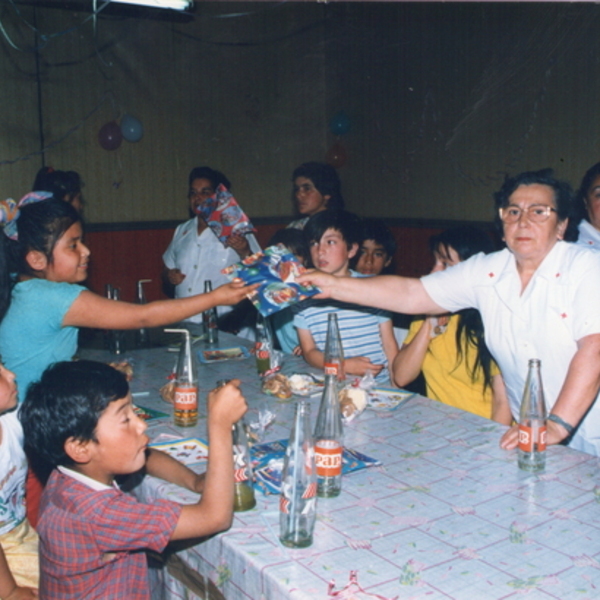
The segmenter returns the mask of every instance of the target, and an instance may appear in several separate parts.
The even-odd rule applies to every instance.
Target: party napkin
[[[284,458],[288,440],[284,439],[266,443],[253,445],[250,450],[255,479],[255,485],[266,495],[280,493],[282,471]],[[343,447],[342,456],[342,474],[346,474],[372,466],[381,466],[382,463],[378,460],[351,449]]]
[[[267,316],[303,300],[320,292],[318,288],[311,285],[304,285],[297,283],[296,279],[305,269],[293,254],[283,244],[267,247],[264,252],[256,253],[235,264],[225,268],[221,272],[231,279],[239,278],[248,284],[260,283],[259,287],[251,300],[261,314]]]
[[[233,234],[237,234],[242,235],[256,231],[249,219],[231,193],[223,184],[219,184],[215,194],[199,205],[196,211],[205,221],[222,243],[225,245],[229,237]]]

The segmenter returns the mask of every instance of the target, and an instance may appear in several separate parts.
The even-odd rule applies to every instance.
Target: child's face
[[[323,196],[316,188],[311,180],[305,177],[297,177],[294,182],[294,192],[297,203],[298,212],[302,215],[307,216],[311,216],[321,211],[326,209],[330,196],[328,195]]]
[[[9,370],[0,362],[0,413],[4,412],[13,408],[17,405],[17,388],[15,380],[15,374]]]
[[[358,248],[358,244],[353,244],[350,250],[341,232],[331,228],[325,231],[320,241],[313,240],[309,245],[312,262],[315,267],[327,273],[339,276],[347,276],[349,271],[348,266],[349,261],[356,253]]]
[[[434,252],[434,256],[435,262],[431,272],[443,271],[448,267],[458,264],[461,260],[457,252],[450,246],[439,246]]]
[[[111,402],[100,416],[95,432],[96,440],[87,442],[90,446],[91,459],[85,466],[85,474],[108,485],[112,484],[113,478],[117,475],[131,474],[141,469],[145,465],[146,459],[145,453],[149,439],[145,433],[147,425],[134,411],[130,393],[125,397]]]
[[[356,265],[356,269],[359,273],[367,275],[379,275],[391,262],[391,258],[387,253],[382,245],[373,240],[364,240],[360,247],[358,260]]]
[[[46,262],[46,266],[42,270],[48,280],[57,282],[78,283],[86,279],[90,251],[82,242],[82,225],[78,222],[72,225],[59,239],[54,247],[52,254],[53,259],[52,263]]]

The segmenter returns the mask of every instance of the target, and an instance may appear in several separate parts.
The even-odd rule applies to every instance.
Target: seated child
[[[367,307],[333,301],[310,300],[299,305],[294,321],[305,360],[314,367],[323,367],[328,315],[332,312],[336,313],[344,352],[344,369],[346,374],[363,376],[370,371],[378,382],[388,381],[389,377],[388,367],[398,350],[389,313]],[[312,266],[338,277],[361,276],[349,268],[349,262],[357,254],[360,237],[360,222],[357,216],[346,211],[323,211],[312,216],[307,223],[303,231],[309,249]]]
[[[4,600],[28,600],[39,597],[37,592],[39,577],[38,550],[38,536],[27,520],[25,513],[25,482],[27,471],[27,461],[23,448],[23,432],[15,408],[17,404],[17,389],[13,373],[0,364],[0,412],[4,414],[0,418],[0,479],[2,483],[0,490],[0,597]]]
[[[358,252],[355,259],[355,270],[364,275],[369,275],[392,274],[394,271],[392,267],[392,263],[397,247],[395,239],[392,233],[380,219],[366,219],[362,221],[361,234],[361,240]]]
[[[394,273],[392,262],[397,249],[397,245],[393,234],[380,219],[364,219],[362,226],[361,244],[356,259],[355,271],[367,276],[374,276]],[[392,318],[394,326],[394,335],[400,347],[408,333],[408,328],[412,320],[411,316],[397,313],[393,313]]]
[[[294,315],[290,306],[271,315],[270,320],[274,331],[282,351],[286,353],[300,355],[301,351],[296,330],[293,324]],[[277,231],[270,240],[268,246],[279,244],[286,246],[296,257],[302,265],[306,265],[306,260],[307,250],[302,230],[294,228],[285,228]]]
[[[482,320],[478,310],[470,308],[451,315],[415,319],[411,325],[406,339],[392,365],[392,374],[397,385],[406,386],[422,371],[425,379],[427,396],[438,401],[507,425],[511,425],[512,419],[501,374],[486,344]],[[494,248],[490,237],[483,231],[471,226],[459,226],[447,230],[430,238],[430,248],[436,260],[432,272],[444,270],[480,252],[487,253],[492,252]]]
[[[145,550],[162,551],[169,541],[206,536],[227,529],[232,521],[234,485],[231,430],[233,424],[243,416],[247,406],[235,380],[209,393],[207,422],[210,451],[206,476],[198,475],[164,453],[148,448],[147,425],[134,411],[125,375],[106,364],[82,360],[57,363],[46,370],[40,381],[31,385],[20,413],[27,451],[54,467],[43,493],[38,531],[40,538],[40,589],[44,598],[51,600],[125,598],[129,600],[150,598]],[[199,503],[182,506],[167,499],[144,504],[118,488],[114,478],[144,470],[148,473],[202,494]]]

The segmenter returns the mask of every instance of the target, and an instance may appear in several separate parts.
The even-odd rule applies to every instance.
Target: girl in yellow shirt
[[[407,336],[393,363],[392,371],[395,383],[400,387],[408,385],[422,372],[425,378],[428,397],[501,423],[511,425],[512,418],[501,374],[485,343],[483,326],[479,312],[475,309],[466,309],[451,315],[421,318],[412,322]],[[462,226],[447,230],[431,238],[430,245],[435,261],[432,272],[444,270],[480,252],[488,253],[494,250],[492,241],[485,232],[470,226]]]

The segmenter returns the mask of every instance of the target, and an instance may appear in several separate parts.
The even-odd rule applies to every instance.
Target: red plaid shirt
[[[38,531],[40,538],[40,597],[49,600],[105,600],[109,599],[146,600],[150,598],[145,550],[162,551],[169,541],[181,511],[180,505],[163,499],[151,504],[141,503],[131,496],[116,489],[96,491],[70,477],[54,470],[43,493]]]

